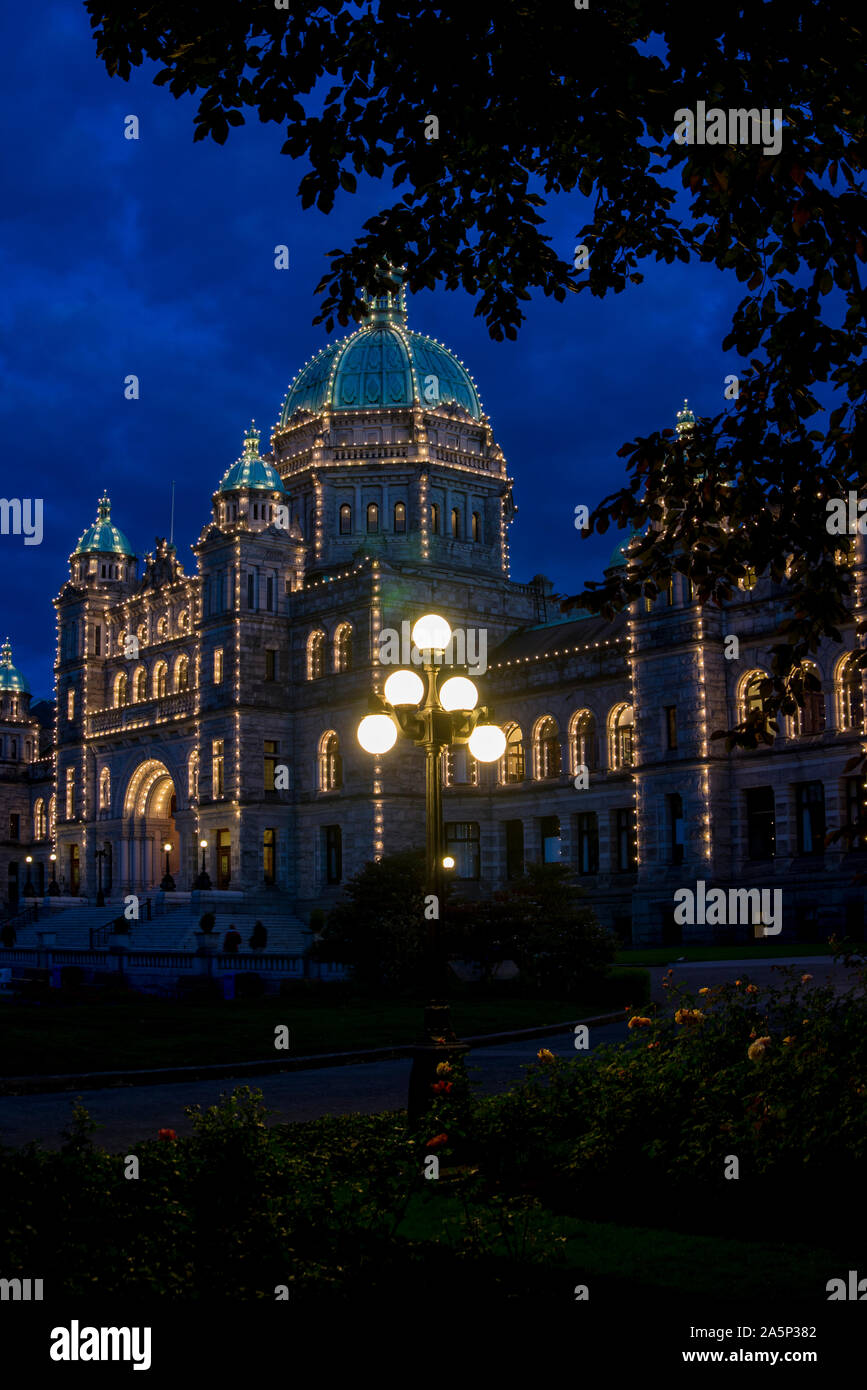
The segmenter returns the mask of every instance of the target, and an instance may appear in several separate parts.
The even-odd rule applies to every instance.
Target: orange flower
[[[703,1012],[697,1009],[678,1009],[675,1014],[675,1022],[679,1024],[691,1024],[699,1021],[704,1018]]]
[[[809,973],[806,973],[801,976],[801,983],[805,983],[813,979],[813,975]]]
[[[758,987],[753,984],[746,985],[746,993],[758,993]]]
[[[441,1146],[448,1141],[448,1136],[446,1133],[442,1133],[427,1141],[426,1148],[436,1148]]]
[[[652,1021],[649,1017],[643,1016],[633,1016],[628,1022],[628,1028],[630,1029],[647,1027],[651,1026]]]
[[[739,987],[742,983],[740,979],[736,979],[734,983],[736,987]]]
[[[661,1042],[657,1041],[653,1041],[647,1045],[648,1050],[651,1050],[659,1048]]]
[[[441,1076],[450,1074],[452,1070],[451,1065],[447,1062],[440,1062],[436,1068],[436,1074]]]
[[[537,1051],[537,1056],[540,1061],[547,1062],[551,1062],[555,1060],[554,1055],[550,1050],[544,1048]]]
[[[698,990],[699,995],[703,995],[709,993],[709,987],[703,987]]]
[[[432,1084],[432,1091],[436,1094],[447,1094],[452,1090],[453,1082],[441,1080]]]
[[[794,1036],[791,1035],[784,1038],[782,1042],[786,1045],[791,1045],[795,1040]]]

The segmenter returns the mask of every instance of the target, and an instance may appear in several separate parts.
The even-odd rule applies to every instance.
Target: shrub
[[[404,851],[366,864],[346,886],[346,897],[329,914],[320,938],[307,948],[307,956],[312,960],[343,963],[351,968],[355,980],[365,985],[401,988],[419,983],[423,978],[427,935],[424,914],[424,855],[418,851]]]
[[[209,934],[214,932],[216,924],[216,917],[213,911],[207,911],[201,916],[199,926],[202,933]]]

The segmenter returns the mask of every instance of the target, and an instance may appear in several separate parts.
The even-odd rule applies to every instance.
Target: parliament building
[[[9,906],[57,881],[66,895],[154,891],[168,867],[178,890],[190,890],[204,865],[215,889],[278,894],[300,917],[333,903],[366,860],[424,842],[423,753],[407,743],[375,760],[357,744],[356,728],[389,671],[379,663],[381,633],[432,611],[487,638],[487,670],[475,680],[508,740],[502,761],[482,766],[462,747],[443,756],[445,833],[456,877],[467,894],[487,894],[519,875],[529,860],[569,863],[605,923],[633,942],[747,938],[751,927],[677,926],[672,902],[679,887],[782,889],[784,939],[814,939],[833,928],[863,937],[863,891],[855,879],[862,850],[825,834],[857,817],[861,784],[845,767],[867,737],[861,671],[852,663],[864,557],[853,553],[858,592],[842,644],[825,643],[814,665],[821,684],[769,749],[728,751],[710,735],[741,718],[754,703],[786,610],[786,588],[753,574],[723,607],[698,606],[681,576],[652,603],[643,599],[613,620],[563,614],[547,580],[512,581],[509,557],[513,481],[469,371],[445,346],[408,327],[404,288],[372,300],[365,325],[317,354],[294,378],[264,453],[255,427],[215,490],[189,573],[168,541],[137,557],[105,494],[70,558],[70,575],[56,599],[55,703],[32,700],[7,641],[0,655],[0,808],[7,830],[0,873]],[[693,419],[685,406],[677,429],[688,431]],[[625,543],[610,564],[628,563]]]

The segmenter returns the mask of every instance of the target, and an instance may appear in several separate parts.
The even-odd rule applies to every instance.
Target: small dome
[[[220,485],[219,492],[256,489],[281,493],[285,491],[282,480],[274,467],[259,457],[259,445],[260,433],[253,422],[244,437],[244,447],[242,455],[227,471]]]
[[[677,412],[676,421],[676,431],[679,437],[691,430],[695,424],[695,418],[694,414],[689,407],[686,397],[681,411]]]
[[[110,521],[111,505],[108,496],[104,493],[98,504],[98,515],[96,520],[83,534],[74,550],[74,554],[96,553],[121,554],[132,557],[134,553],[125,535]]]
[[[0,691],[9,691],[30,694],[29,687],[25,679],[17,668],[12,663],[11,646],[7,638],[0,649]]]
[[[469,372],[446,346],[406,327],[405,292],[399,270],[390,273],[396,289],[378,298],[367,297],[370,313],[366,323],[349,336],[323,349],[300,371],[290,387],[281,412],[280,425],[285,426],[299,409],[315,414],[325,409],[335,410],[448,405],[462,407],[474,420],[480,420],[483,413],[479,397]]]
[[[627,564],[629,548],[635,538],[640,537],[641,533],[633,529],[627,538],[615,547],[612,553],[608,568],[617,568],[625,566]]]

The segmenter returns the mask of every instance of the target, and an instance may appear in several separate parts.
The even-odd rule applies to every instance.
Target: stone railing
[[[155,699],[138,702],[115,709],[101,710],[88,718],[88,736],[115,732],[140,725],[148,728],[156,723],[189,716],[194,711],[194,691],[184,690]]]

